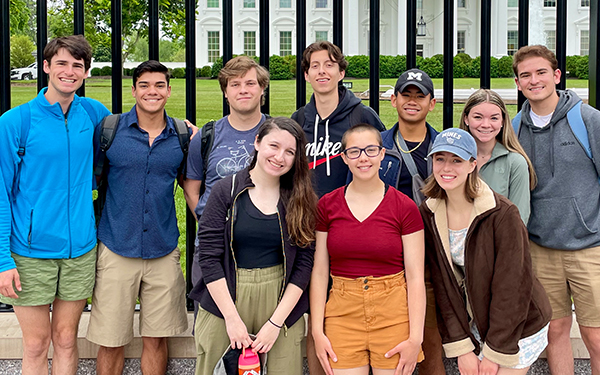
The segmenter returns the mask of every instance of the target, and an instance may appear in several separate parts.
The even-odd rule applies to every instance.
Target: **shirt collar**
[[[134,126],[139,127],[138,123],[138,119],[136,109],[136,105],[134,105],[130,111],[126,113],[122,114],[121,119],[126,126],[130,127]],[[168,133],[171,134],[176,133],[175,125],[173,119],[167,115],[166,110],[164,112],[164,116],[166,120],[166,128]]]

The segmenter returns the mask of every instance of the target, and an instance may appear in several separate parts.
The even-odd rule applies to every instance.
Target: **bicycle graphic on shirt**
[[[219,177],[223,178],[230,175],[235,173],[241,170],[250,164],[251,158],[244,144],[236,149],[231,149],[230,151],[231,157],[223,158],[217,163],[216,170]]]

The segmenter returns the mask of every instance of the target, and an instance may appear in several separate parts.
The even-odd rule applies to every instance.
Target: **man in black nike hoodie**
[[[314,170],[315,185],[316,191],[319,197],[345,184],[347,179],[348,169],[341,159],[341,140],[343,133],[353,125],[360,123],[366,123],[372,125],[380,131],[384,131],[385,127],[374,110],[366,106],[350,91],[339,84],[345,75],[345,70],[348,64],[339,48],[326,40],[309,45],[303,53],[302,66],[306,81],[310,83],[314,91],[309,103],[295,112],[291,117],[303,127],[308,142],[306,152],[309,162],[310,168]]]
[[[298,122],[302,127],[307,138],[306,154],[309,160],[309,165],[313,172],[315,190],[320,197],[346,184],[348,173],[348,168],[341,158],[341,143],[342,135],[353,125],[360,123],[370,124],[380,131],[384,131],[385,127],[374,110],[366,106],[350,91],[339,84],[345,76],[345,71],[348,65],[339,47],[327,41],[321,41],[309,45],[303,53],[302,66],[306,81],[310,83],[314,92],[308,104],[300,108],[292,115],[292,119]],[[310,375],[326,375],[316,355],[312,333],[309,319],[306,351]]]

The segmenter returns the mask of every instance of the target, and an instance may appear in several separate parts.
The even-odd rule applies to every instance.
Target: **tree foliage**
[[[10,22],[10,31],[11,35],[25,34],[28,28],[28,23],[31,18],[31,11],[26,1],[22,0],[9,0]]]
[[[25,67],[35,62],[35,57],[31,54],[35,50],[35,46],[29,37],[25,35],[16,35],[11,37],[10,45],[11,55],[11,67],[18,68]]]

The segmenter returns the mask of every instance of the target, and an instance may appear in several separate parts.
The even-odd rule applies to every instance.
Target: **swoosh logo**
[[[318,159],[314,162],[310,162],[309,165],[309,169],[312,169],[326,162],[327,158],[325,157],[326,158]],[[341,152],[340,154],[332,155],[330,155],[329,160],[331,160],[341,155]]]

